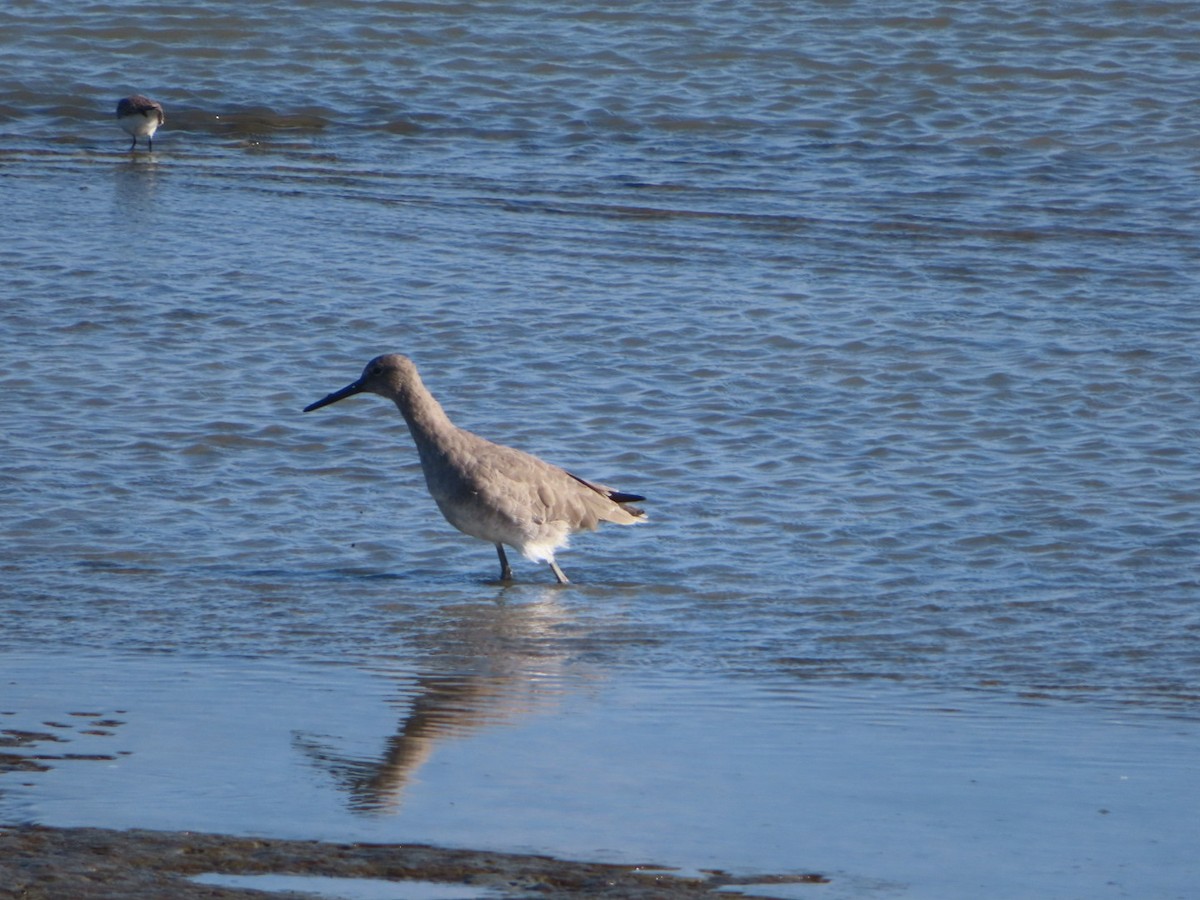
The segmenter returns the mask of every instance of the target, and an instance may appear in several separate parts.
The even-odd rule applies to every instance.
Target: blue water
[[[1073,759],[1076,737],[1052,732],[1056,717],[1146,716],[1157,723],[1138,756],[1162,778],[1179,771],[1172,728],[1190,730],[1200,701],[1200,395],[1195,71],[1200,24],[1189,5],[780,4],[757,2],[595,10],[540,4],[89,5],[67,10],[0,12],[8,64],[0,74],[0,651],[48,667],[97,655],[118,670],[145,656],[169,667],[290,665],[295,678],[399,669],[421,684],[582,667],[620,693],[668,682],[659,716],[681,684],[766,694],[750,719],[691,697],[688,709],[714,741],[734,742],[764,715],[835,717],[846,696],[910,710],[925,690],[949,697],[997,735],[1038,734]],[[361,397],[306,416],[301,408],[354,378],[372,354],[406,352],[457,423],[647,498],[648,524],[578,538],[558,559],[577,586],[555,593],[546,570],[521,561],[516,588],[496,587],[494,551],[452,531],[428,499],[403,420],[381,400]],[[117,98],[138,91],[159,99],[168,116],[151,152],[131,152],[112,115]],[[933,874],[904,874],[899,851],[868,864],[815,852],[794,863],[936,894]],[[642,845],[543,841],[531,833],[512,837],[547,852],[641,856]],[[404,827],[454,845],[476,838],[419,816]],[[226,831],[271,824],[242,806],[203,825]],[[548,794],[563,814],[589,795],[584,775]],[[648,785],[656,771],[641,750],[619,766]],[[886,758],[886,735],[865,728],[847,739]],[[362,798],[333,781],[325,801],[353,813]],[[1196,798],[1183,789],[1144,820],[1158,823]],[[955,845],[967,869],[987,855],[983,839]],[[1063,760],[1007,756],[1057,778]],[[305,773],[303,742],[273,750]],[[65,685],[43,716],[65,716],[73,692]],[[950,742],[929,763],[939,772],[964,752]],[[1147,851],[1126,871],[1171,871]],[[1066,870],[1042,895],[1072,896]],[[61,801],[31,788],[42,817]],[[758,734],[770,758],[789,737]],[[195,700],[179,695],[178,715],[193,722]],[[459,701],[486,711],[489,693]]]
[[[29,722],[53,712],[40,729],[59,738],[38,744],[50,772],[4,776],[32,783],[0,797],[5,818],[73,825],[217,831],[339,841],[430,843],[669,867],[693,877],[716,868],[739,876],[819,873],[830,880],[819,889],[829,897],[1188,896],[1198,874],[1193,852],[1196,724],[1136,711],[1103,711],[1082,704],[981,702],[966,694],[883,685],[873,687],[790,684],[766,676],[755,683],[703,675],[656,675],[584,661],[579,655],[506,657],[498,647],[485,656],[487,671],[434,674],[435,664],[396,660],[391,668],[311,667],[288,661],[78,655],[68,671],[50,671],[39,656],[4,655],[8,684],[20,690],[3,722]],[[565,612],[550,600],[507,611],[508,626],[549,627]],[[459,610],[458,623],[485,632],[486,610]],[[814,887],[769,885],[767,896],[802,897]],[[102,759],[53,759],[64,751],[97,755]]]

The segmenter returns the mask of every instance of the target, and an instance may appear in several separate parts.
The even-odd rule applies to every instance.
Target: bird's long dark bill
[[[334,403],[345,398],[362,392],[363,389],[358,381],[351,384],[315,402],[304,408],[304,412],[312,411]]]

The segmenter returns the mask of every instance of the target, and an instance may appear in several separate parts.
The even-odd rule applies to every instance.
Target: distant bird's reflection
[[[427,655],[416,663],[423,669],[398,700],[406,709],[395,734],[386,739],[381,753],[368,757],[345,756],[333,747],[336,739],[298,733],[293,740],[296,747],[332,776],[336,784],[347,793],[349,809],[358,813],[383,814],[400,808],[405,790],[441,741],[464,736],[484,728],[539,712],[554,704],[567,688],[560,674],[563,658],[558,642],[547,639],[570,618],[558,602],[555,589],[543,589],[537,602],[520,604],[481,603],[453,611]]]

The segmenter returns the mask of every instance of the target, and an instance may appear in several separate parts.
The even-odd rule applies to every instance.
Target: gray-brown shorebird
[[[358,380],[304,408],[306,413],[359,393],[374,393],[393,401],[405,419],[417,448],[428,489],[446,519],[460,531],[495,545],[501,565],[501,580],[512,581],[512,571],[505,553],[505,544],[516,549],[529,559],[548,563],[559,583],[569,583],[554,557],[575,532],[595,530],[602,521],[628,525],[644,521],[644,511],[631,505],[646,498],[622,492],[583,479],[523,451],[494,443],[454,425],[436,399],[423,384],[413,361],[400,354],[385,354],[369,361]]]

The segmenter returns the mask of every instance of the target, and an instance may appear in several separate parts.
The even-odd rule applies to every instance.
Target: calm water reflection
[[[875,686],[807,688],[783,681],[760,685],[696,671],[658,676],[585,667],[444,680],[417,669],[370,675],[352,667],[168,656],[77,656],[68,668],[49,658],[4,654],[6,726],[56,721],[65,710],[93,714],[119,709],[123,723],[97,736],[56,729],[68,748],[103,752],[53,760],[43,773],[8,773],[0,783],[0,816],[9,821],[217,831],[345,841],[437,843],[677,866],[685,873],[719,867],[736,874],[821,871],[830,897],[1070,895],[1116,889],[1152,896],[1184,896],[1198,873],[1189,848],[1196,784],[1194,722],[1167,721],[1145,712],[1105,713],[1078,704],[981,702],[978,695]]]
[[[329,772],[340,789],[347,793],[350,810],[366,813],[394,812],[402,805],[404,792],[442,742],[464,739],[481,730],[513,723],[556,707],[571,681],[562,677],[567,655],[546,650],[543,643],[553,632],[569,624],[570,612],[557,601],[558,588],[549,588],[540,600],[519,604],[483,603],[450,609],[443,624],[445,635],[431,635],[422,671],[404,684],[395,705],[401,717],[394,733],[384,739],[381,750],[366,756],[345,755],[336,748],[336,738],[299,732],[293,744],[319,768]]]

